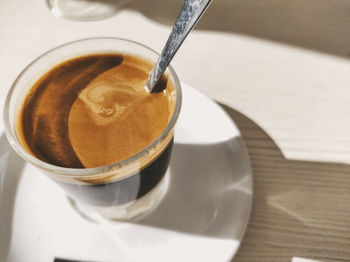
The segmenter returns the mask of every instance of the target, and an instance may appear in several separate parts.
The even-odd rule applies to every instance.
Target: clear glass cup
[[[119,11],[127,4],[129,0],[47,0],[47,4],[52,14],[57,17],[71,20],[82,21],[91,21],[104,19],[110,17],[114,15]]]
[[[4,111],[4,126],[6,135],[10,143],[17,153],[28,162],[36,167],[64,189],[76,209],[84,215],[92,219],[101,218],[124,220],[136,219],[145,215],[156,207],[166,192],[169,179],[166,171],[170,160],[173,142],[174,128],[181,109],[182,95],[180,83],[174,70],[169,66],[166,73],[173,86],[172,95],[174,99],[174,109],[168,124],[160,136],[140,152],[122,161],[104,166],[92,168],[69,168],[57,166],[42,161],[31,154],[24,147],[16,130],[19,111],[28,92],[37,80],[55,66],[72,58],[92,54],[118,53],[135,55],[155,63],[159,55],[154,51],[144,45],[128,40],[116,38],[91,38],[68,43],[46,52],[25,68],[15,81],[10,89],[5,102]]]

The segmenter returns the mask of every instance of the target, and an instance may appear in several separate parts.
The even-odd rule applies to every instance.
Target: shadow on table
[[[321,0],[315,1],[295,0],[291,1],[271,0],[213,0],[211,5],[196,27],[195,30],[204,30],[237,33],[302,47],[343,57],[349,56],[350,51],[350,2],[347,0]],[[172,25],[176,19],[179,12],[183,4],[183,0],[149,0],[145,1],[137,0],[132,0],[129,6],[130,9],[138,11],[156,22],[168,25]]]
[[[15,203],[15,199],[17,188],[20,178],[21,172],[24,166],[24,162],[12,148],[9,143],[3,132],[0,136],[0,261],[7,261],[8,252],[11,244],[13,215]]]
[[[231,117],[239,128],[248,151],[252,163],[254,178],[252,214],[246,234],[237,255],[233,261],[246,262],[260,261],[279,262],[290,262],[293,257],[303,257],[324,262],[350,261],[350,166],[343,164],[302,161],[287,160],[272,139],[257,125],[252,121],[238,112],[226,106],[222,105],[224,109]]]

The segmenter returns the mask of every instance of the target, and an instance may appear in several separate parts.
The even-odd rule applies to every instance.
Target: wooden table
[[[188,38],[172,63],[181,80],[193,86],[221,104],[240,128],[252,162],[254,175],[254,194],[252,214],[245,237],[237,255],[232,261],[290,261],[297,256],[322,261],[350,261],[350,165],[350,60],[350,4],[348,0],[289,1],[271,0],[215,0],[194,31]],[[128,38],[145,44],[160,52],[168,36],[171,26],[182,4],[181,0],[131,0],[130,4],[113,17],[96,22],[76,22],[55,18],[48,10],[45,0],[2,0],[0,4],[0,92],[2,109],[4,96],[14,79],[28,63],[45,51],[65,42],[87,37],[108,36]]]

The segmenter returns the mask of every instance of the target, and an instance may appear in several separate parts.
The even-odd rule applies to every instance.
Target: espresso
[[[149,94],[144,87],[148,75],[152,68],[152,64],[145,60],[136,56],[121,54],[97,54],[72,59],[62,63],[50,70],[39,79],[30,90],[25,100],[17,122],[17,132],[23,144],[31,154],[43,161],[58,166],[74,168],[86,168],[103,166],[121,161],[139,152],[153,142],[165,129],[171,117],[174,107],[174,103],[171,93],[173,89],[170,81],[165,82],[166,88],[161,92]],[[149,164],[153,163],[154,159]]]
[[[116,182],[84,183],[86,184],[69,183],[61,181],[56,181],[71,197],[82,200],[86,203],[95,206],[112,206],[121,205],[139,199],[148,193],[157,186],[164,176],[168,167],[173,146],[173,139],[172,139],[161,154],[153,161],[149,163],[150,164],[125,179]]]

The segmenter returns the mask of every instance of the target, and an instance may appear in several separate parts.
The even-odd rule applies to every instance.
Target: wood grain
[[[248,118],[225,105],[224,108],[235,122],[241,131],[244,140],[253,166],[254,192],[252,213],[245,237],[237,255],[232,261],[243,262],[290,262],[293,257],[302,257],[325,262],[350,261],[350,165],[321,162],[293,161],[285,159],[280,150],[266,132]]]

